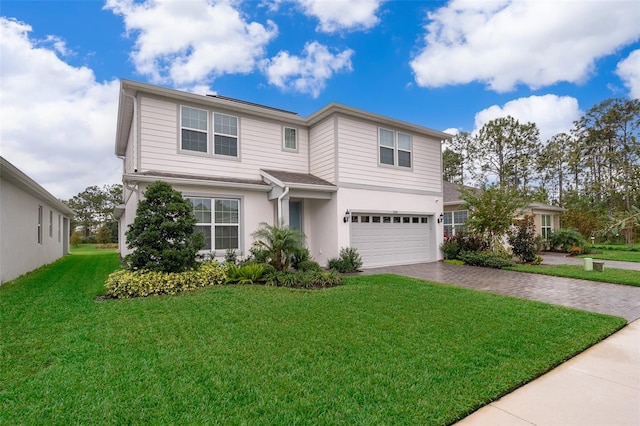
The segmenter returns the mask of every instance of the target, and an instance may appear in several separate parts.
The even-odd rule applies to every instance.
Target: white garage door
[[[351,218],[351,246],[357,248],[363,260],[363,266],[367,267],[406,264],[422,262],[435,261],[435,234],[433,230],[433,216],[420,215],[362,214],[353,214]]]

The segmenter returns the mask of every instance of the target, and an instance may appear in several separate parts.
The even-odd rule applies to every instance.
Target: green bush
[[[275,271],[267,275],[265,281],[267,285],[292,288],[315,289],[327,288],[337,286],[342,284],[342,280],[336,271],[323,272],[321,271],[299,271]]]
[[[311,256],[308,248],[304,247],[299,247],[291,254],[291,265],[295,270],[299,269],[299,263],[304,262],[311,260]]]
[[[320,265],[315,261],[311,260],[306,260],[298,263],[296,269],[302,271],[320,271],[321,269]]]
[[[144,199],[139,202],[136,212],[136,217],[126,233],[128,246],[132,251],[125,259],[132,269],[140,269],[164,272],[181,272],[198,268],[197,256],[198,252],[204,245],[204,234],[194,232],[196,221],[191,203],[182,197],[181,193],[173,189],[170,184],[162,181],[156,181],[147,187]]]
[[[500,269],[501,268],[509,266],[513,266],[513,262],[510,257],[502,253],[497,253],[486,251],[478,252],[464,252],[459,255],[459,258],[467,265],[487,267]]]
[[[514,255],[519,256],[521,263],[531,263],[536,260],[538,248],[538,244],[540,237],[536,235],[536,231],[534,223],[534,219],[533,215],[526,215],[520,220],[519,220],[513,225],[508,234],[508,240]]]
[[[252,263],[248,263],[241,266],[237,266],[231,263],[227,265],[227,278],[225,282],[227,284],[256,284],[260,282],[264,273],[264,268],[262,264]]]
[[[96,233],[95,237],[97,245],[98,244],[107,244],[111,243],[111,232],[109,228],[104,225],[100,227]]]
[[[339,258],[333,258],[328,261],[328,265],[329,269],[337,271],[341,273],[349,273],[357,271],[362,265],[362,261],[361,257],[358,253],[356,248],[348,247],[344,247],[340,249],[340,254]]]
[[[441,248],[445,260],[452,260],[457,259],[460,250],[459,245],[457,239],[453,238],[448,238],[441,244]]]
[[[198,270],[191,270],[183,272],[176,272],[168,273],[159,271],[137,270],[119,270],[109,275],[105,284],[108,296],[118,298],[145,297],[150,295],[171,294],[176,294],[183,291],[187,291],[202,287],[224,284],[226,280],[226,268],[214,261],[202,264]]]
[[[549,246],[551,250],[561,250],[568,253],[575,247],[584,247],[588,245],[585,239],[579,232],[574,229],[566,228],[562,228],[552,232],[549,238]]]

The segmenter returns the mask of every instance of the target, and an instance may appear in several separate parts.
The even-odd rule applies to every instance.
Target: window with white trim
[[[466,232],[466,227],[465,223],[468,218],[468,210],[458,210],[454,211],[443,212],[444,226],[444,231],[445,237],[449,237],[453,236],[457,234]]]
[[[552,231],[552,228],[551,215],[541,215],[541,236],[545,239],[549,239],[551,235]]]
[[[239,217],[240,199],[185,197],[191,202],[196,220],[195,231],[204,234],[205,240],[205,244],[202,250],[213,251],[217,251],[229,249],[239,249]]]
[[[391,131],[383,128],[379,128],[379,163],[382,164],[400,167],[411,168],[412,166],[412,139],[411,135],[404,133]]]
[[[49,219],[49,237],[52,238],[53,238],[53,211],[50,210]]]
[[[60,244],[61,240],[61,215],[58,215],[58,224],[57,233],[58,241]]]
[[[192,151],[204,153],[208,153],[208,111],[185,106],[181,106],[181,149],[187,151]]]
[[[234,116],[218,113],[214,113],[214,155],[221,155],[233,157],[238,157],[238,118]]]
[[[288,127],[283,127],[283,148],[287,150],[298,150],[297,139],[297,129]]]

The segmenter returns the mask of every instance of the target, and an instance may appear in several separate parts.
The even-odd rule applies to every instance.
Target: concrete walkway
[[[441,262],[369,269],[362,274],[391,273],[522,298],[624,317],[630,324],[620,331],[537,379],[496,401],[489,404],[457,423],[462,426],[477,425],[598,425],[640,425],[640,319],[640,287],[627,286],[467,266],[448,265]]]
[[[483,425],[595,425],[640,425],[640,321],[634,321],[625,328],[558,367],[528,384],[480,409],[456,424],[460,426]]]

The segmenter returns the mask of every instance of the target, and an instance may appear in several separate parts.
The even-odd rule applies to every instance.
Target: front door
[[[289,200],[289,226],[297,230],[302,231],[302,201],[297,201]]]

